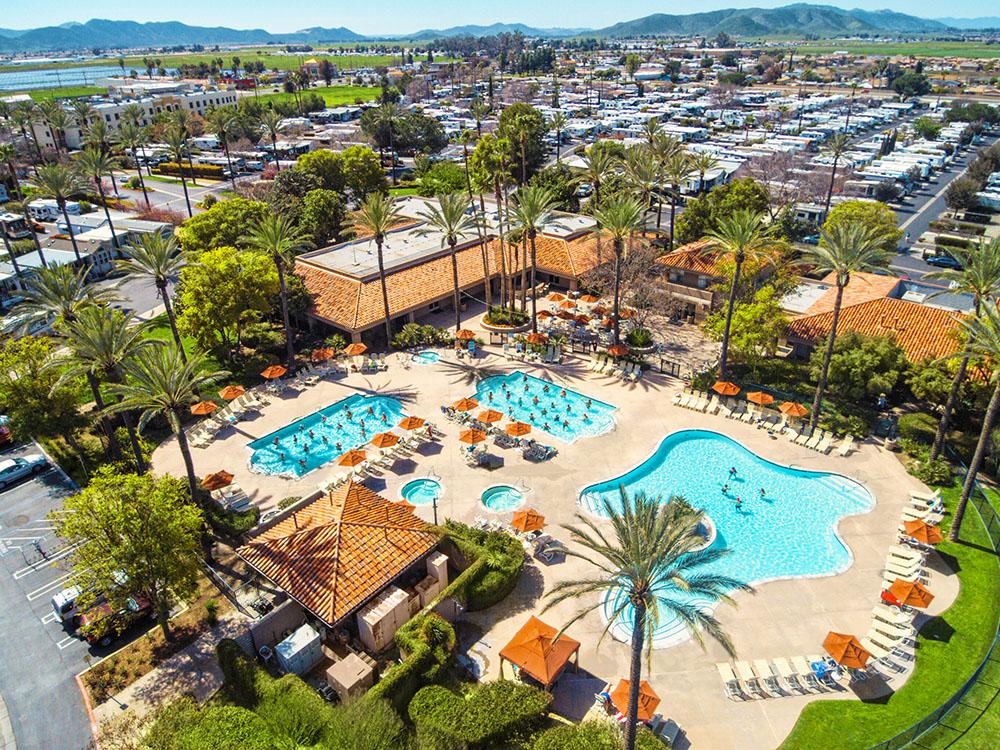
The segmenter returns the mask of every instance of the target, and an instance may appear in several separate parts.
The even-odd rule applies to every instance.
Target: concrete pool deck
[[[684,383],[651,373],[632,385],[587,371],[585,359],[569,358],[560,366],[533,366],[489,354],[474,361],[477,368],[519,370],[548,378],[617,407],[613,432],[567,444],[534,430],[532,437],[558,447],[559,456],[538,465],[523,460],[517,452],[488,445],[490,451],[505,458],[505,465],[493,471],[468,467],[460,454],[459,427],[443,418],[439,407],[474,393],[476,385],[468,368],[457,369],[453,353],[444,353],[440,364],[402,367],[403,355],[390,355],[388,372],[352,375],[319,383],[287,398],[276,398],[261,414],[228,430],[205,449],[191,449],[198,476],[225,468],[263,511],[276,507],[282,497],[311,495],[319,484],[343,470],[330,464],[295,480],[253,473],[247,467],[247,443],[353,393],[387,394],[402,401],[405,413],[432,419],[446,435],[366,484],[390,499],[398,499],[400,486],[413,479],[431,474],[445,485],[437,515],[468,522],[480,515],[510,521],[510,514],[490,514],[478,501],[485,487],[506,483],[531,490],[522,508],[533,507],[546,517],[546,531],[566,541],[568,534],[558,526],[574,521],[580,488],[621,475],[647,458],[667,433],[688,427],[721,431],[767,460],[808,469],[838,472],[864,483],[877,502],[872,512],[843,519],[837,528],[854,557],[852,567],[836,576],[776,581],[762,584],[755,595],[737,595],[738,608],[722,605],[716,613],[735,644],[739,659],[750,660],[822,653],[822,641],[829,629],[864,636],[870,627],[872,606],[877,602],[888,547],[893,543],[908,489],[923,489],[891,453],[869,443],[847,458],[820,454],[742,423],[675,407],[670,398]],[[720,646],[708,642],[706,652],[690,642],[655,652],[647,677],[662,699],[659,712],[676,720],[693,748],[773,748],[788,734],[804,704],[819,698],[855,698],[853,691],[733,703],[726,698],[714,663],[729,660]],[[576,611],[577,604],[563,604],[541,615],[545,594],[556,581],[590,575],[594,569],[573,557],[550,567],[533,560],[513,595],[491,610],[466,615],[489,645],[479,644],[488,662],[487,678],[498,675],[498,652],[531,613],[558,627]],[[579,677],[569,673],[557,691],[557,705],[572,704],[579,720],[604,682],[616,682],[627,670],[629,646],[607,638],[597,645],[604,623],[595,610],[567,631],[581,643]],[[936,594],[930,614],[946,609],[957,594],[957,578],[931,559],[929,588]],[[170,438],[153,453],[154,470],[184,476],[183,464],[174,440]],[[430,521],[433,508],[421,505],[415,512]]]

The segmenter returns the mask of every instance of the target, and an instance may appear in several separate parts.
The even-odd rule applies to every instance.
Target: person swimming
[[[326,415],[321,415],[321,417],[320,418],[322,423],[324,423],[328,420],[327,419]]]
[[[548,393],[550,390],[550,388],[548,384],[546,384],[545,386],[544,384],[543,391],[544,393]]]
[[[337,430],[342,430],[343,428],[343,427],[342,423],[338,422],[336,425]]]
[[[293,444],[297,445],[298,443],[298,435],[296,434],[297,435],[293,435]]]
[[[729,490],[729,484],[727,483],[723,485],[722,490],[723,494],[728,494]]]
[[[353,420],[353,416],[351,410],[349,409],[345,409],[345,413],[348,419],[349,420]]]
[[[309,447],[308,445],[304,445],[303,448],[304,451],[307,455],[309,452]]]
[[[760,488],[760,496],[762,499],[766,497],[766,491],[764,488]]]
[[[586,401],[586,406],[588,409],[592,407],[592,401],[589,397]]]
[[[589,414],[585,412],[583,415],[583,419],[585,422],[589,422],[590,420],[589,418]]]
[[[323,443],[326,444],[328,444],[328,437],[325,435],[324,434],[321,438]]]
[[[539,401],[539,398],[536,396],[534,396],[532,400],[533,404],[538,405]]]
[[[277,437],[275,437],[276,438],[273,438],[272,443],[275,447],[276,446],[279,444],[279,441]]]
[[[338,441],[338,442],[335,443],[335,447],[338,452],[342,451],[342,443]]]
[[[545,422],[543,426],[543,429],[547,431],[549,431],[551,428],[548,422]]]
[[[488,394],[488,401],[492,403],[494,398],[493,392],[491,390]]]
[[[737,509],[743,508],[742,507],[743,502],[741,497],[737,496],[735,500],[735,505]]]
[[[564,427],[568,429],[569,427],[569,421],[566,419],[564,419],[562,423]]]
[[[374,415],[374,410],[373,406],[370,405],[367,410],[367,413],[370,415]]]
[[[560,392],[560,396],[564,398],[568,397],[567,396],[567,391],[564,389],[563,388]]]
[[[279,455],[280,460],[284,461],[286,457],[284,452],[280,452]]]
[[[568,414],[572,413],[572,408],[571,404],[567,404],[566,407],[566,413]]]
[[[306,464],[306,461],[303,459],[299,459],[298,462],[300,466],[300,467],[305,468]]]
[[[310,429],[308,432],[308,435],[310,439],[314,439],[314,434],[313,430]]]
[[[300,424],[298,427],[298,431],[302,433],[305,429],[304,425]]]
[[[384,413],[382,413],[380,417],[381,422],[383,423],[387,423],[387,415]]]
[[[730,477],[734,476],[738,473],[736,468],[734,467],[730,467],[729,472]]]

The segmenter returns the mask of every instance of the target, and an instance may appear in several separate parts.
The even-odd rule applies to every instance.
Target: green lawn
[[[394,197],[415,195],[419,195],[420,187],[411,185],[409,186],[398,186],[389,188],[389,194]]]
[[[53,99],[73,98],[108,93],[105,88],[90,86],[70,86],[66,87],[18,91],[10,93],[17,94],[27,94],[37,102]]]
[[[929,621],[920,632],[916,671],[904,685],[883,704],[852,701],[819,701],[807,706],[780,750],[810,750],[817,748],[844,750],[861,750],[889,738],[906,729],[933,711],[965,682],[982,660],[994,636],[1000,604],[1000,587],[997,582],[997,559],[975,509],[970,505],[958,544],[945,540],[937,549],[959,571],[961,590],[955,602],[942,616]],[[958,747],[970,750],[994,746],[1000,720],[995,709],[976,724]],[[942,491],[946,504],[952,509],[961,491],[955,487]],[[925,747],[946,747],[947,741],[939,743],[920,743]],[[976,713],[966,711],[966,725],[976,719]],[[941,526],[947,530],[950,516]]]
[[[338,85],[327,87],[316,87],[310,88],[303,93],[320,95],[329,107],[355,103],[359,99],[363,101],[373,101],[379,94],[381,90],[377,87],[370,87],[347,85]],[[292,94],[282,92],[278,93],[264,94],[258,96],[260,100],[276,102],[294,102],[296,98]]]
[[[991,58],[1000,57],[1000,45],[988,45],[975,42],[960,42],[923,40],[919,41],[891,43],[833,40],[835,41],[802,45],[795,48],[797,58],[805,54],[828,54],[843,50],[856,54],[873,55],[908,55],[928,57],[943,57],[952,56],[970,58]]]

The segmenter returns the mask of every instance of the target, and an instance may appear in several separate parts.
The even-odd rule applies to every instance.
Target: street
[[[152,208],[176,211],[186,216],[187,210],[184,196],[183,187],[180,182],[164,182],[152,179],[143,173],[150,202]],[[231,189],[231,185],[228,181],[208,183],[201,179],[195,187],[189,180],[187,184],[192,210],[196,214],[203,210],[195,206],[209,194],[217,195],[224,190]],[[124,189],[119,186],[122,196],[134,201],[140,210],[144,210],[145,206],[142,191]],[[135,171],[129,172],[119,172],[115,174],[115,179],[134,176]]]

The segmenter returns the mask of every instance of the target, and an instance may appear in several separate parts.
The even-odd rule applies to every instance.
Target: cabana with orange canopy
[[[799,418],[806,416],[809,412],[809,408],[802,404],[795,402],[784,401],[778,408],[781,412],[789,416]]]
[[[370,440],[370,444],[380,449],[390,448],[400,442],[400,436],[392,432],[388,431],[377,434]]]
[[[626,356],[629,352],[629,348],[623,344],[616,344],[609,347],[607,351],[610,355],[617,358]]]
[[[359,356],[365,353],[368,349],[367,345],[357,342],[349,345],[343,350],[343,353],[348,356],[353,357]]]
[[[401,429],[410,430],[418,429],[425,424],[425,420],[422,418],[414,416],[407,416],[400,421],[398,425]]]
[[[208,475],[202,480],[201,484],[202,488],[210,491],[220,489],[231,484],[234,477],[234,475],[224,470],[219,471]]]
[[[202,416],[211,414],[220,408],[214,401],[202,401],[193,405],[190,410],[193,415]]]
[[[322,347],[315,349],[311,354],[309,359],[313,362],[319,362],[328,360],[333,357],[335,353],[334,349],[327,347]]]
[[[899,605],[911,606],[919,608],[926,608],[934,600],[934,595],[924,586],[921,583],[897,578],[887,591],[895,600]]]
[[[526,342],[533,345],[542,345],[548,343],[548,336],[542,333],[530,333],[525,338]]]
[[[459,436],[459,440],[464,443],[475,444],[486,440],[486,432],[479,429],[471,428],[461,432]]]
[[[651,720],[661,700],[646,680],[640,680],[637,717],[638,721],[646,722]],[[610,695],[613,704],[623,714],[628,711],[629,693],[631,685],[629,680],[621,679]]]
[[[755,391],[747,394],[747,400],[758,405],[765,406],[772,404],[775,400],[774,396],[762,391]]]
[[[225,400],[230,401],[240,397],[245,394],[245,388],[240,385],[228,385],[219,392],[219,396]]]
[[[342,466],[353,467],[363,463],[367,457],[365,451],[357,449],[353,449],[343,454],[338,461],[338,464]]]
[[[515,421],[507,424],[505,428],[506,433],[514,437],[521,437],[531,432],[531,425],[524,422]]]
[[[574,670],[577,668],[580,643],[564,634],[557,639],[558,630],[532,615],[511,640],[500,652],[500,672],[503,679],[503,662],[509,662],[548,690],[557,680],[567,665],[573,660]]]
[[[938,527],[918,519],[904,522],[903,526],[905,535],[923,544],[933,545],[941,542],[943,537]]]
[[[281,365],[272,365],[261,371],[261,376],[269,380],[279,378],[286,374],[287,368]]]
[[[501,421],[504,417],[504,413],[492,409],[488,409],[478,413],[477,420],[485,424],[490,424]]]
[[[460,411],[469,411],[477,407],[479,403],[476,399],[471,397],[469,398],[464,398],[457,401],[453,404],[453,409]]]

